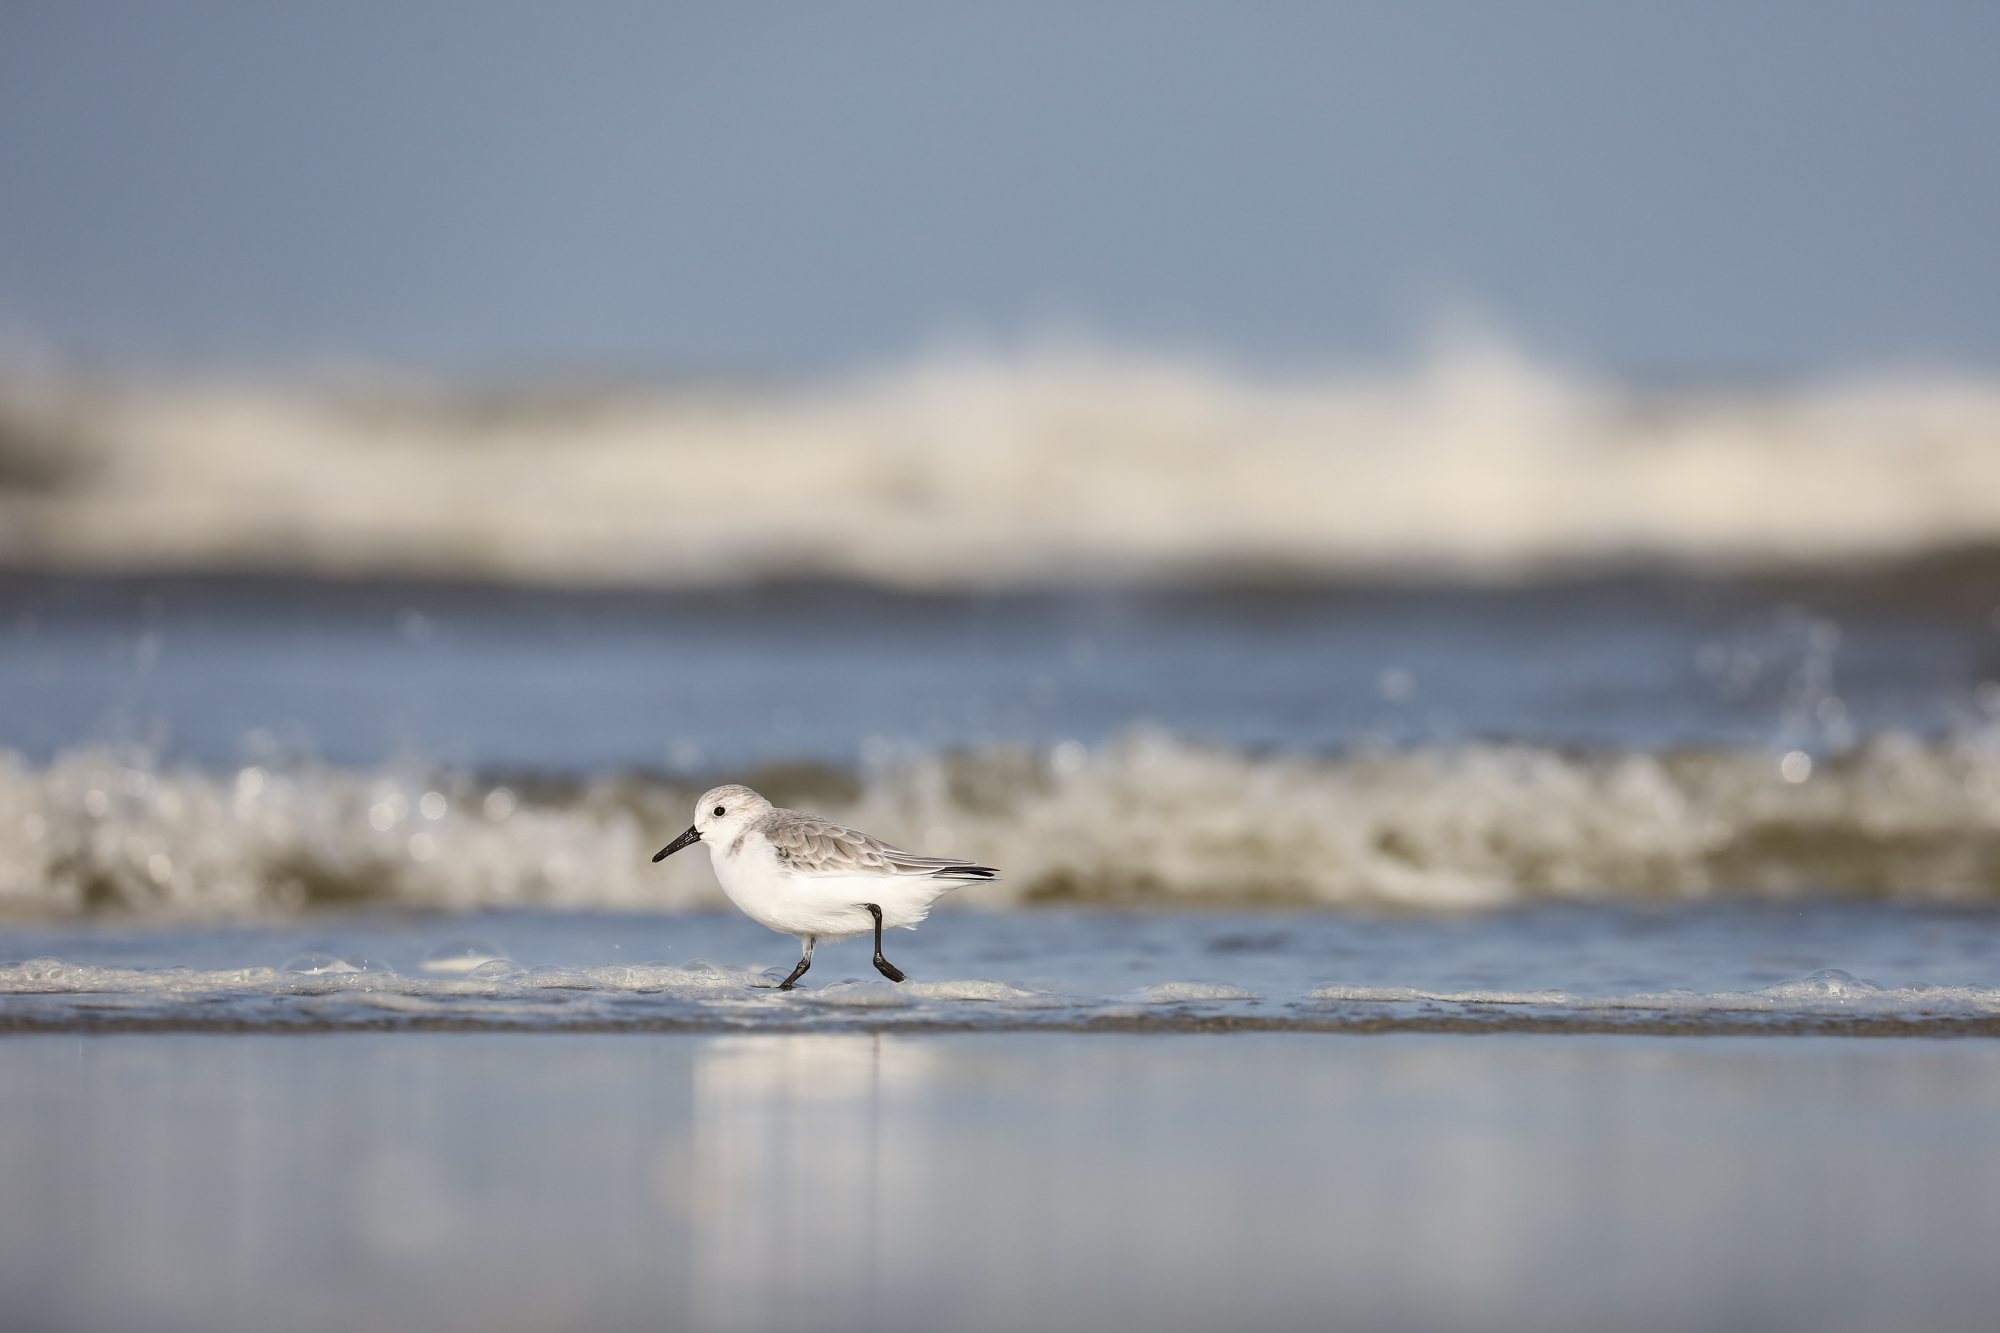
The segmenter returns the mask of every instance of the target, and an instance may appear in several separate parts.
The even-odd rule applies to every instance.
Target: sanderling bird
[[[846,940],[874,931],[874,967],[892,982],[904,982],[905,974],[882,956],[882,932],[885,927],[912,927],[925,919],[936,898],[966,883],[996,881],[998,871],[965,860],[910,854],[881,840],[808,813],[780,808],[747,786],[732,784],[711,789],[697,803],[694,824],[653,857],[655,863],[698,841],[708,846],[714,871],[728,898],[749,917],[777,932],[796,936],[802,943],[803,957],[778,989],[789,990],[809,968],[817,942]]]

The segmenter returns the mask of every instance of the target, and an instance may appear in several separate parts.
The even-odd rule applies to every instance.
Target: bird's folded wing
[[[796,872],[817,875],[916,875],[944,879],[990,881],[997,878],[997,871],[965,860],[912,854],[876,838],[810,814],[783,809],[771,811],[758,828],[775,849],[780,862]]]

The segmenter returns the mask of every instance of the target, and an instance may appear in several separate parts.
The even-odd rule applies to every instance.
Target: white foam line
[[[1562,991],[1526,992],[1490,991],[1435,992],[1403,987],[1324,986],[1306,994],[1309,1001],[1391,1004],[1427,1003],[1473,1006],[1506,1005],[1586,1012],[1597,1010],[1637,1010],[1691,1012],[1902,1013],[1979,1015],[2000,1014],[2000,988],[1928,985],[1887,988],[1830,968],[1803,979],[1753,991],[1705,993],[1683,990],[1615,997],[1578,997]]]

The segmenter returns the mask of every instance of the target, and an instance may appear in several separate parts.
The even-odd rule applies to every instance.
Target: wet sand
[[[1983,1041],[1311,1034],[1154,1035],[1017,1032],[928,1035],[848,1033],[722,1035],[440,1034],[10,1036],[0,1044],[0,1303],[10,1329],[693,1329],[1734,1329],[1953,1330],[1986,1327],[2000,1292],[1989,1243],[2000,1220],[2000,1045]]]

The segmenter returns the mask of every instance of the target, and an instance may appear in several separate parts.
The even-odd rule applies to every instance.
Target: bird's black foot
[[[786,991],[794,989],[794,984],[810,967],[816,939],[807,942],[804,954],[795,968],[777,988]]]
[[[875,950],[873,958],[873,966],[884,976],[893,982],[901,983],[907,979],[902,971],[887,961],[882,952],[882,939],[883,921],[880,906],[872,903],[863,905],[871,914],[874,920],[875,936]]]

